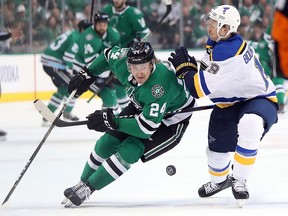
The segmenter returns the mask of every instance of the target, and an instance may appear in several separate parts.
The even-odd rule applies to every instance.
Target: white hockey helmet
[[[218,25],[217,26],[217,34],[221,28],[225,25],[228,25],[230,28],[228,34],[230,33],[237,32],[237,30],[240,24],[241,20],[241,19],[240,15],[238,11],[234,6],[228,5],[220,5],[222,6],[218,6],[212,9],[211,10],[208,15],[209,18],[214,20],[217,21]]]

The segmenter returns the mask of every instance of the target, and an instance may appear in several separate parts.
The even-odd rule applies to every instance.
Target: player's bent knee
[[[107,133],[104,134],[104,135],[99,138],[95,146],[95,150],[98,155],[104,158],[108,158],[109,157],[113,154],[116,153],[116,150],[121,143],[120,140],[111,135]]]
[[[253,114],[244,114],[242,118],[239,121],[238,125],[238,129],[239,141],[246,142],[244,143],[256,142],[260,142],[262,135],[264,131],[264,123],[263,119],[259,115]]]
[[[120,147],[118,151],[121,156],[127,163],[131,164],[136,163],[143,154],[144,152],[145,147],[144,145],[138,138],[134,137],[128,137],[127,139],[122,142]]]

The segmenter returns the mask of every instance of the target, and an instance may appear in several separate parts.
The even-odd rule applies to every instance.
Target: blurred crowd
[[[91,6],[91,0],[0,0],[0,25],[1,29],[9,29],[12,34],[12,40],[0,43],[0,53],[32,53],[42,52],[45,47],[59,35],[65,31],[76,27],[79,21],[86,18],[90,20]],[[172,11],[153,35],[151,43],[157,48],[162,49],[174,49],[180,45],[184,45],[188,48],[203,48],[207,40],[207,34],[205,30],[205,26],[202,20],[203,16],[214,7],[220,4],[230,4],[236,6],[240,12],[242,21],[238,31],[246,40],[259,41],[264,33],[271,23],[273,19],[273,5],[272,0],[242,0],[238,1],[232,0],[172,0],[173,4]],[[128,4],[139,7],[144,14],[148,28],[153,28],[165,13],[166,7],[160,0],[127,0]],[[99,10],[111,1],[107,0],[95,1],[94,10]]]

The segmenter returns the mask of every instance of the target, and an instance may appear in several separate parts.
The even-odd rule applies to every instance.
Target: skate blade
[[[244,206],[244,200],[242,199],[238,199],[240,200],[237,200],[238,207],[241,208]]]
[[[65,203],[64,207],[66,208],[70,208],[72,205],[73,207],[73,203],[69,200]]]
[[[62,201],[61,204],[64,205],[69,201],[69,199],[65,197]]]
[[[9,202],[7,201],[1,205],[1,209],[5,209],[9,207]]]

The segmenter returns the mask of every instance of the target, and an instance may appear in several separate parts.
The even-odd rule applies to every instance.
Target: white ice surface
[[[54,128],[10,198],[7,206],[0,208],[0,216],[82,216],[95,215],[99,216],[160,215],[192,215],[199,216],[226,215],[253,216],[262,214],[271,215],[286,215],[288,210],[288,147],[287,138],[288,118],[280,117],[279,121],[271,130],[263,140],[258,155],[254,171],[248,182],[250,198],[242,209],[238,208],[230,188],[210,198],[203,199],[198,197],[197,191],[200,185],[209,181],[206,163],[205,149],[206,145],[207,128],[210,110],[195,112],[181,143],[172,150],[162,156],[147,163],[138,162],[126,173],[116,181],[100,191],[93,193],[89,200],[80,207],[67,209],[60,204],[63,198],[63,191],[78,181],[84,165],[100,133],[88,130],[85,126],[81,126],[62,128]],[[0,128],[8,131],[8,140],[0,143],[0,200],[1,204],[38,146],[49,127],[41,127],[41,117],[34,107],[32,102],[0,103]],[[83,119],[95,109],[99,107],[100,101],[94,99],[88,105],[84,99],[78,99],[74,112]],[[166,165],[174,164],[177,170],[175,176],[168,176],[165,171]]]

